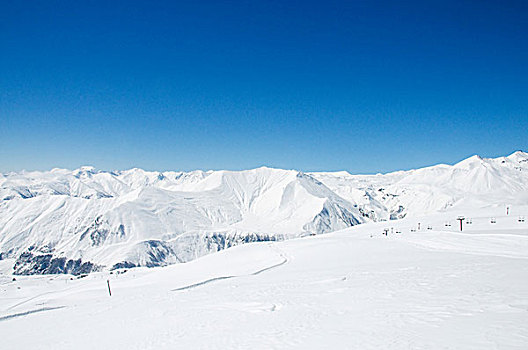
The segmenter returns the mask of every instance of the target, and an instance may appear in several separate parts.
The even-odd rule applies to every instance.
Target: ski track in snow
[[[38,309],[31,310],[14,314],[7,315],[3,316],[0,316],[0,321],[3,321],[16,318],[33,314],[42,312],[47,311],[55,310],[65,308],[65,306],[58,306],[56,307],[45,307]]]
[[[39,298],[46,295],[50,295],[59,293],[64,292],[75,288],[78,286],[75,286],[67,288],[61,290],[46,292],[36,295],[18,303],[6,309],[6,311],[8,311],[25,304],[29,302]]]
[[[220,276],[222,277],[217,277],[213,278],[200,282],[186,286],[174,289],[171,290],[174,291],[180,291],[187,290],[201,286],[207,284],[211,283],[216,281],[229,279],[237,277],[241,277],[239,276]]]
[[[281,252],[278,253],[283,259],[283,261],[273,265],[249,274],[241,275],[223,276],[212,278],[207,280],[171,290],[172,291],[180,291],[192,289],[201,286],[217,281],[250,276],[255,276],[270,270],[280,267],[288,262],[288,258]]]

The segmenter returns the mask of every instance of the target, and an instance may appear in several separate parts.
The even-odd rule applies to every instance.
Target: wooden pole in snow
[[[109,280],[107,278],[107,283],[109,295],[111,296],[112,295],[111,292]]]

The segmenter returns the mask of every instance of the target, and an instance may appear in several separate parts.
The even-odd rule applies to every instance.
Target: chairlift
[[[522,223],[520,222],[525,222],[525,217],[523,216],[519,216],[518,221],[518,222]]]
[[[428,230],[432,230],[432,226],[429,225],[427,228]]]
[[[491,218],[490,221],[490,223],[495,224],[496,223],[496,219],[495,218]]]

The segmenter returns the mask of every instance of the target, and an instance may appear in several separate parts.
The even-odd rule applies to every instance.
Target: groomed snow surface
[[[97,272],[81,278],[64,275],[18,276],[12,281],[12,276],[3,275],[0,287],[0,329],[2,349],[263,349],[278,348],[318,349],[325,348],[354,349],[528,349],[528,222],[519,222],[519,217],[528,210],[526,206],[511,207],[508,217],[502,207],[465,212],[469,222],[460,234],[455,213],[449,212],[418,218],[360,225],[333,233],[278,242],[261,242],[242,245],[200,258],[187,263],[149,269],[138,268],[122,273]],[[112,296],[108,293],[106,280],[110,281]]]

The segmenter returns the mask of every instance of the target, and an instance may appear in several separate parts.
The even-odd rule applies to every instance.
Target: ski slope
[[[185,263],[163,267],[130,269],[123,273],[97,272],[81,278],[64,275],[18,276],[12,282],[12,276],[3,275],[0,284],[0,330],[3,348],[72,349],[172,349],[176,348],[209,349],[318,349],[325,348],[350,349],[528,349],[528,222],[519,222],[519,217],[528,212],[528,206],[511,206],[507,216],[503,207],[459,210],[394,221],[363,224],[332,233],[277,242],[258,242],[238,246]],[[460,213],[472,220],[461,233],[456,220]],[[112,297],[108,292],[106,279],[110,281]],[[383,235],[384,228],[389,230],[388,236]]]

